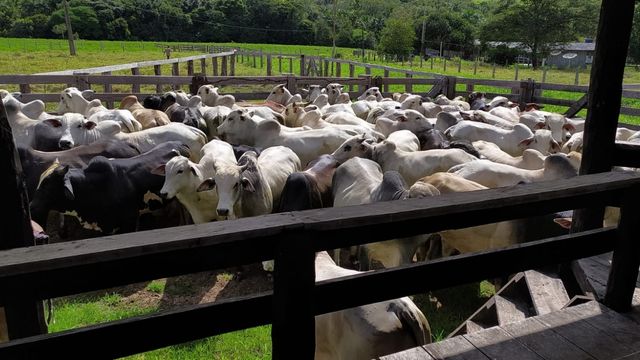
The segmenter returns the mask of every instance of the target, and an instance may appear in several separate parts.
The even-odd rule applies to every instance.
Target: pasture
[[[240,281],[233,272],[205,273],[172,279],[161,279],[148,283],[55,300],[55,320],[49,328],[52,332],[169,309],[173,306],[195,304],[244,294],[248,291],[260,291],[269,289],[270,280],[258,270],[254,269]],[[29,74],[41,72],[115,64],[163,58],[162,50],[152,43],[124,42],[100,42],[80,41],[78,46],[79,56],[69,57],[63,40],[0,39],[0,72]],[[270,326],[263,326],[129,357],[133,359],[197,359],[211,358],[212,353],[216,359],[256,359],[271,358]],[[487,281],[427,294],[415,295],[414,300],[429,320],[435,340],[442,339],[493,294],[493,288]],[[331,47],[302,47],[253,44],[217,44],[224,46],[237,46],[248,49],[260,49],[266,52],[302,53],[330,56]],[[439,71],[438,66],[445,65],[435,61],[433,71],[462,77],[492,78],[492,67],[486,64],[478,66],[476,74],[472,73],[473,63],[463,61],[461,67],[464,71],[458,72],[457,67],[450,64],[446,72]],[[549,71],[546,82],[573,83],[574,72]],[[236,75],[264,75],[264,70],[247,62],[236,64]],[[513,68],[497,68],[496,79],[512,80]],[[549,96],[572,99],[578,99],[578,94],[549,90]],[[530,77],[537,80],[541,79],[541,71],[519,69],[522,78]],[[640,72],[629,68],[625,77],[629,83],[640,82]],[[344,58],[353,58],[351,49],[338,49]],[[580,73],[580,84],[588,84],[588,72]],[[173,57],[195,55],[195,52],[174,52]],[[399,67],[409,68],[408,64],[372,62]],[[475,90],[496,92],[495,87],[479,87]],[[128,92],[127,87],[114,87],[114,91]],[[630,101],[624,105],[638,107],[640,102]],[[560,111],[564,108],[549,106],[548,111]],[[429,71],[430,62],[424,62],[424,71]],[[382,75],[382,70],[373,70],[372,75]],[[51,92],[62,90],[56,88],[44,89]],[[400,91],[402,87],[398,86],[391,91]],[[286,69],[286,72],[294,72],[298,69]],[[232,92],[234,88],[227,88],[225,92]],[[637,121],[630,117],[624,121]],[[170,73],[169,67],[162,72]],[[414,62],[413,69],[419,70]]]

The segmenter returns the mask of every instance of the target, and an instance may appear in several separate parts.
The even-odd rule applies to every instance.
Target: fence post
[[[200,63],[201,73],[205,75],[207,74],[207,69],[206,58],[202,58],[201,60],[200,58]]]
[[[580,66],[576,67],[575,78],[574,85],[579,85],[579,67]]]
[[[221,68],[220,75],[222,76],[226,76],[228,75],[227,68],[227,57],[223,55],[221,63]]]
[[[194,72],[194,65],[193,60],[188,60],[187,63],[187,74],[188,76],[192,76]]]
[[[287,89],[293,93],[295,93],[297,90],[297,79],[295,75],[296,74],[290,73],[292,74],[287,75]]]
[[[90,89],[90,85],[88,79],[88,77],[89,73],[75,73],[74,71],[74,86],[76,87],[80,90],[86,90]]]
[[[300,56],[300,76],[305,76],[305,55],[303,54],[301,55]]]
[[[519,75],[519,69],[517,61],[515,64],[515,79],[517,82]]]
[[[371,68],[369,66],[365,65],[365,74],[367,75],[371,75]]]
[[[264,51],[260,50],[260,68],[264,68],[263,59],[263,52]]]
[[[459,58],[458,67],[458,69],[457,70],[459,74],[461,72],[461,68],[462,58]]]
[[[324,76],[326,77],[330,76],[329,73],[329,60],[325,59],[324,60]]]
[[[266,57],[267,68],[266,71],[267,76],[272,76],[272,61],[271,54],[267,54]]]
[[[178,62],[174,62],[176,63],[172,63],[172,76],[178,76],[180,75],[179,64]],[[176,84],[175,84],[172,86],[174,90],[178,90],[180,89],[180,85]]]
[[[383,77],[386,79],[390,78],[389,77],[389,69],[387,68],[384,69]],[[383,92],[388,92],[389,90],[389,85],[388,83],[384,83],[383,86]]]
[[[235,70],[236,60],[236,55],[234,52],[233,54],[229,56],[230,66],[230,76],[235,76],[236,72]]]
[[[358,77],[363,79],[364,80],[363,83],[362,83],[358,85],[358,89],[359,93],[363,93],[364,91],[372,86],[372,79],[371,75],[367,74],[363,75],[359,75]]]
[[[132,93],[140,93],[140,84],[135,82],[133,82],[132,85]],[[140,74],[140,69],[136,67],[137,68],[132,68],[131,71],[132,75],[137,76],[141,75]]]
[[[278,55],[278,73],[281,74],[282,74],[282,56]]]
[[[256,68],[257,68],[256,55],[255,51],[253,54],[253,67]]]
[[[8,121],[3,103],[0,102],[0,184],[5,191],[1,205],[3,215],[0,219],[0,224],[3,230],[3,235],[0,239],[0,250],[36,245],[35,244],[30,221],[29,202],[26,192],[24,178],[12,135],[12,131]],[[15,339],[47,333],[47,327],[44,321],[44,316],[42,302],[26,298],[14,298],[10,301],[6,301],[4,310],[9,339]]]
[[[477,73],[478,59],[479,58],[476,58],[474,62],[474,75],[478,74]]]
[[[413,90],[412,83],[406,83],[405,86],[405,92],[409,93],[413,93]],[[410,79],[414,76],[410,73],[406,73],[406,78]]]
[[[446,79],[447,79],[446,84],[445,95],[450,99],[454,99],[456,96],[456,92],[457,78],[453,76],[447,76]]]
[[[430,69],[433,70],[434,66],[434,57],[431,57],[430,60],[431,60]]]
[[[624,192],[624,196],[622,200],[621,215],[617,230],[617,240],[615,244],[610,271],[608,279],[605,297],[604,301],[605,305],[618,312],[625,312],[631,309],[632,301],[638,275],[638,268],[640,265],[640,242],[637,241],[637,235],[640,230],[640,226],[638,226],[638,218],[640,218],[640,204],[636,201],[640,195],[640,187],[636,186]]]
[[[521,81],[519,90],[520,94],[519,101],[519,107],[523,112],[527,103],[533,102],[533,95],[535,87],[534,81],[530,78],[526,81]]]
[[[496,65],[494,61],[492,68],[492,78],[495,79]]]
[[[112,84],[108,83],[106,83],[103,85],[103,89],[104,93],[111,93],[112,91]],[[110,100],[108,100],[107,102],[106,100],[107,108],[113,108],[114,106],[114,101]],[[102,72],[101,75],[111,75],[111,72],[109,71],[105,72]]]
[[[191,94],[197,94],[197,92],[202,85],[208,84],[210,83],[207,78],[206,75],[195,75],[194,77],[193,75],[189,88],[189,90]]]
[[[447,70],[447,61],[446,57],[442,59],[444,59],[443,71],[446,72]]]
[[[293,57],[289,57],[289,73],[296,73],[293,70]]]
[[[335,76],[339,78],[340,76],[341,78],[341,64],[340,62],[336,62],[335,65]]]
[[[278,244],[276,249],[273,279],[273,312],[274,316],[271,334],[272,340],[272,355],[274,359],[313,359],[315,351],[315,322],[313,297],[315,282],[315,253],[312,248],[313,240],[305,237],[305,241],[301,241],[297,236],[290,234],[282,237]]]
[[[157,76],[161,76],[161,65],[154,65],[154,74]],[[162,92],[162,85],[160,84],[156,84],[156,93],[159,94]],[[106,89],[106,84],[105,87],[105,92],[107,92]]]
[[[544,67],[543,68],[542,83],[545,83],[546,82],[547,72],[548,68],[546,66]]]
[[[218,57],[215,56],[213,57],[212,58],[213,76],[218,76],[219,72],[218,71]]]

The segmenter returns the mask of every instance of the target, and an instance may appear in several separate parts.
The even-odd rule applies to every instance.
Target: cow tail
[[[431,342],[431,333],[429,324],[426,318],[421,311],[410,303],[403,299],[398,299],[398,300],[390,303],[388,310],[393,311],[400,321],[404,330],[408,332],[414,339],[416,346],[421,346]]]

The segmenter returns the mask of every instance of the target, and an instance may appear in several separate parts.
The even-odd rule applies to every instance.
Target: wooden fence
[[[97,92],[96,97],[113,107],[113,101],[120,101],[126,92],[113,92],[113,85],[130,85],[131,89],[126,94],[136,95],[140,100],[149,95],[162,93],[162,88],[167,85],[174,89],[179,89],[185,85],[194,94],[200,85],[209,83],[218,86],[253,86],[257,85],[272,86],[284,83],[294,92],[311,84],[325,85],[332,82],[338,82],[347,86],[350,92],[361,93],[368,88],[374,86],[379,87],[385,96],[391,96],[390,86],[401,85],[404,91],[434,97],[439,94],[444,94],[448,97],[465,96],[474,91],[490,87],[496,92],[484,91],[490,98],[499,95],[521,104],[532,103],[563,106],[569,107],[565,114],[572,118],[582,109],[588,108],[588,86],[582,86],[539,83],[532,80],[518,81],[472,79],[447,76],[439,78],[414,77],[410,74],[406,77],[374,77],[368,74],[348,77],[322,77],[287,75],[262,77],[258,76],[203,76],[210,68],[202,67],[200,73],[195,73],[191,65],[186,76],[165,76],[156,71],[157,75],[104,75],[79,73],[59,75],[0,75],[0,84],[11,85],[19,85],[24,101],[39,99],[45,102],[58,102],[60,93],[33,93],[30,86],[34,84],[63,84],[81,89],[93,89]],[[237,92],[233,95],[240,100],[264,100],[268,95],[268,90],[252,89],[251,92]],[[579,93],[579,100],[560,99],[545,95],[545,90]],[[231,66],[229,73],[234,73],[235,54],[222,54],[222,60],[230,58],[230,61],[222,61],[221,73],[227,73],[227,65]],[[630,86],[621,93],[624,99],[640,99],[640,91],[635,91],[636,87]],[[625,115],[640,116],[640,109],[622,105],[620,113]],[[141,85],[155,85],[155,92],[141,92]],[[415,91],[414,86],[431,86],[429,91]],[[213,74],[217,73],[217,57],[213,57]],[[132,72],[140,73],[132,67]]]
[[[251,263],[275,258],[274,291],[220,302],[192,306],[50,334],[38,335],[0,344],[0,357],[8,359],[59,356],[113,358],[272,322],[273,358],[313,359],[314,349],[314,316],[351,307],[481,280],[524,270],[615,251],[605,303],[616,310],[627,310],[630,306],[638,272],[637,256],[640,207],[640,176],[620,173],[604,173],[563,180],[420,199],[287,213],[173,228],[9,250],[0,253],[0,305],[51,298],[160,278]],[[318,251],[469,226],[575,208],[622,205],[622,217],[618,228],[605,228],[493,250],[355,275],[314,283],[314,254]]]

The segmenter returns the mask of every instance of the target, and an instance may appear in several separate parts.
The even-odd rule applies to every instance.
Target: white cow
[[[207,85],[203,85],[197,90],[197,95],[201,97],[203,104],[211,107],[218,106],[224,106],[230,108],[234,108],[235,102],[235,97],[232,95],[220,95],[218,92],[218,87],[209,84]]]
[[[197,190],[201,183],[207,179],[215,176],[216,167],[222,164],[232,164],[236,163],[233,149],[231,145],[223,141],[213,140],[202,147],[202,157],[199,163],[193,163],[188,158],[177,155],[155,172],[165,175],[165,181],[160,192],[161,196],[170,199],[176,196],[190,213],[194,223],[198,224],[212,221],[218,218],[216,210],[218,203],[218,195],[216,191],[206,191],[198,192]]]
[[[61,94],[57,112],[60,114],[68,113],[70,112],[83,114],[87,119],[96,123],[107,120],[112,120],[120,123],[123,132],[133,132],[142,130],[142,125],[136,120],[131,112],[127,110],[117,109],[110,110],[103,106],[99,99],[88,101],[85,97],[93,94],[93,90],[87,90],[81,91],[74,87],[70,87],[63,90]]]
[[[299,157],[303,165],[323,154],[330,154],[352,135],[345,131],[335,128],[315,129],[295,132],[283,131],[284,127],[277,122],[270,120],[266,120],[259,123],[250,120],[247,113],[233,111],[218,128],[218,133],[220,137],[232,143],[249,145],[264,148],[280,145],[288,147],[294,151]]]
[[[21,112],[26,116],[31,119],[43,120],[48,118],[51,116],[45,112],[45,105],[43,101],[39,100],[34,100],[25,104],[18,99],[21,97],[21,93],[10,93],[5,90],[0,90],[0,96],[2,100],[5,105],[9,102],[14,102],[18,107],[20,112]]]
[[[423,314],[409,297],[380,302],[316,316],[315,321],[316,345],[315,360],[367,360],[429,343],[431,338],[429,323]],[[321,252],[316,255],[315,269],[316,281],[327,280],[357,274],[361,272],[343,268],[336,265],[327,252]]]
[[[419,112],[428,118],[436,118],[437,114],[443,111],[442,107],[434,103],[430,102],[423,102],[421,97],[418,95],[413,95],[406,98],[401,104],[401,109],[408,109],[415,110]]]
[[[375,123],[375,130],[388,137],[392,133],[399,130],[409,130],[415,134],[417,134],[434,128],[432,124],[424,115],[414,110],[406,110],[403,115],[398,116],[395,120],[383,117],[378,118]]]
[[[515,124],[512,130],[504,129],[488,124],[464,120],[446,130],[445,134],[453,140],[458,140],[462,139],[472,141],[484,140],[494,143],[507,153],[513,156],[519,156],[527,148],[532,148],[537,150],[544,154],[552,153],[556,153],[560,151],[560,145],[553,139],[549,130],[537,130],[534,134],[526,125],[520,124]]]
[[[381,143],[373,146],[372,159],[379,163],[384,171],[394,170],[399,172],[407,182],[409,184],[413,184],[419,179],[437,172],[447,171],[454,166],[479,160],[477,158],[460,149],[437,149],[421,151],[407,152],[397,149],[396,143],[386,140]]]
[[[333,127],[347,132],[354,135],[357,134],[364,134],[368,137],[383,139],[384,136],[368,127],[348,124],[336,124],[328,122],[322,119],[322,113],[314,106],[309,106],[306,108],[299,107],[294,105],[292,109],[292,114],[296,117],[289,116],[292,125],[298,127],[303,127],[307,126],[311,129],[319,129]]]
[[[303,100],[300,94],[292,95],[288,89],[286,88],[286,84],[279,84],[274,87],[268,96],[266,100],[274,102],[285,106],[291,103],[300,102]]]
[[[514,157],[501,150],[498,146],[490,142],[480,140],[473,142],[473,145],[480,154],[487,159],[497,163],[505,164],[520,168],[529,170],[540,169],[544,167],[544,163],[545,155],[534,149],[525,149],[521,156]]]
[[[85,119],[77,113],[76,117],[67,119],[62,125],[61,132],[60,143],[65,145],[64,149],[80,145],[85,145],[99,140],[105,138],[114,138],[125,141],[135,147],[142,153],[147,152],[157,145],[167,141],[180,141],[184,144],[189,147],[192,161],[196,162],[200,160],[200,151],[207,141],[206,135],[201,131],[190,126],[173,122],[164,126],[151,128],[131,133],[124,133],[120,132],[120,126],[118,122],[107,120],[96,123]]]
[[[550,180],[564,179],[577,176],[577,172],[572,163],[565,154],[554,154],[546,157],[543,169],[529,170],[517,168],[509,165],[496,163],[488,160],[481,160],[471,163],[462,164],[451,168],[449,172],[456,174],[466,179],[471,180],[488,187],[492,188],[516,185],[520,183],[536,182]]]

